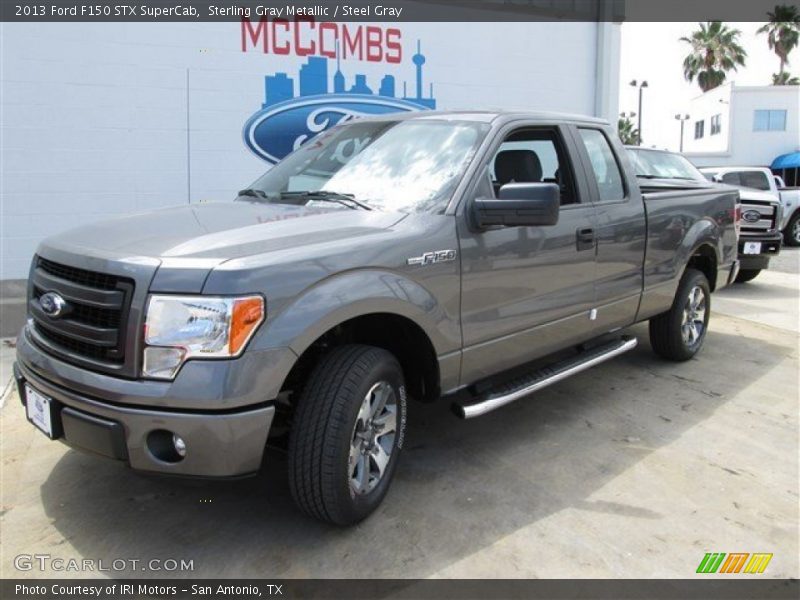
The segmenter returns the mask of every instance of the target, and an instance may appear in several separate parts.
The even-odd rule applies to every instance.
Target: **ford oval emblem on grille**
[[[756,210],[747,210],[742,215],[743,219],[749,223],[756,223],[761,220],[761,213]]]
[[[48,292],[41,295],[39,299],[39,304],[43,312],[51,318],[56,318],[63,314],[67,307],[67,303],[65,299],[56,292]]]

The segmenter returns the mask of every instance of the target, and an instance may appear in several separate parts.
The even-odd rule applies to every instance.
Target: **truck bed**
[[[648,226],[643,268],[643,296],[637,320],[645,319],[668,309],[671,304],[682,270],[696,250],[701,247],[705,252],[714,251],[720,271],[730,266],[737,258],[737,236],[735,228],[735,211],[738,200],[738,190],[701,185],[697,186],[687,185],[666,187],[659,185],[651,185],[642,188]],[[695,240],[692,247],[687,247],[686,240]]]

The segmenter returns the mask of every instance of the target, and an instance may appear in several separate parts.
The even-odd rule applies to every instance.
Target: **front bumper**
[[[740,262],[740,268],[743,270],[759,270],[768,268],[770,259],[780,253],[782,241],[782,236],[780,232],[776,232],[768,234],[740,236],[738,244],[738,258]],[[749,242],[760,242],[762,251],[758,254],[745,254],[745,245]]]
[[[261,396],[261,402],[243,405],[245,397],[251,396],[249,383],[227,379],[227,407],[210,400],[205,409],[169,406],[170,389],[176,382],[155,382],[116,380],[113,385],[125,387],[125,395],[119,394],[119,387],[110,393],[103,390],[102,385],[115,378],[80,369],[73,384],[64,379],[64,374],[74,368],[44,353],[33,344],[23,330],[18,339],[17,361],[14,365],[14,373],[22,404],[26,403],[25,383],[53,400],[52,414],[54,437],[78,449],[124,461],[134,470],[188,476],[213,477],[234,477],[252,474],[258,471],[275,411],[274,405],[267,401],[275,396]],[[163,460],[159,457],[158,434],[152,432],[169,432],[179,435],[186,443],[186,455],[178,460]],[[151,383],[164,387],[158,407],[147,395],[134,396],[136,389],[152,391]],[[201,399],[215,388],[205,377],[195,381],[195,396]],[[220,363],[209,361],[194,367],[200,369],[207,365],[214,374]],[[150,406],[141,405],[149,399]],[[123,397],[129,402],[118,402]]]

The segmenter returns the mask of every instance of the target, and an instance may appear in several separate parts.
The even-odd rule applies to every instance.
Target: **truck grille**
[[[743,199],[741,202],[741,209],[743,217],[741,224],[741,232],[744,234],[760,234],[768,231],[777,229],[777,219],[778,217],[777,204],[766,201],[748,200]],[[754,211],[760,213],[760,219],[754,222],[748,221],[745,217],[749,211]]]
[[[134,283],[131,279],[72,267],[37,257],[31,280],[29,310],[35,327],[36,339],[46,350],[70,362],[79,362],[83,359],[108,365],[122,365],[125,360],[125,332]],[[55,292],[66,301],[65,313],[56,317],[50,317],[43,309],[39,299],[47,292]]]

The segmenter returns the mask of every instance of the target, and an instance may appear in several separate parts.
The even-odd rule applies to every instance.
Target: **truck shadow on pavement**
[[[47,516],[61,536],[84,557],[110,561],[117,558],[194,560],[194,571],[173,573],[130,571],[113,574],[131,577],[423,577],[438,571],[547,516],[569,508],[647,520],[671,518],[654,510],[644,498],[637,505],[588,499],[595,492],[659,448],[677,439],[770,370],[794,349],[757,339],[715,332],[713,326],[700,357],[682,365],[659,360],[649,349],[646,325],[631,329],[641,340],[637,350],[472,422],[457,420],[444,404],[412,405],[403,458],[386,501],[368,521],[349,529],[326,526],[303,516],[294,506],[287,486],[285,456],[269,456],[263,474],[250,480],[210,483],[138,475],[115,463],[70,451],[63,456],[40,489]],[[547,539],[529,541],[547,549]]]

